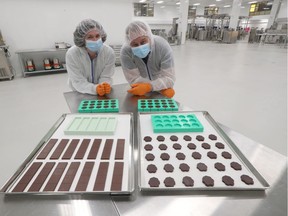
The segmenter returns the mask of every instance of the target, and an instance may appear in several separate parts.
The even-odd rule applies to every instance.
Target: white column
[[[241,7],[242,0],[233,0],[231,13],[230,16],[229,28],[234,28],[232,29],[236,30],[239,18]]]
[[[270,28],[273,24],[278,15],[278,11],[279,12],[282,0],[274,0],[273,3],[272,8],[270,13],[268,22],[267,27],[268,28]]]
[[[186,40],[186,35],[188,20],[188,12],[189,4],[189,0],[180,0],[180,14],[179,21],[180,19],[179,25],[179,29],[181,37],[181,44],[184,44]]]

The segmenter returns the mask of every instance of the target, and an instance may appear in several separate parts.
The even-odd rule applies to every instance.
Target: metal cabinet
[[[46,49],[40,50],[34,49],[36,50],[20,50],[16,52],[18,55],[20,63],[20,65],[24,78],[28,75],[45,73],[49,73],[66,72],[66,68],[65,57],[67,50],[68,49]],[[53,61],[55,60],[59,61],[57,67],[53,66]],[[46,65],[48,60],[50,65],[52,66],[47,69]]]
[[[6,53],[10,53],[8,51],[8,46],[3,45],[5,46],[0,46],[0,80],[8,79],[11,80],[14,78],[14,74],[12,72],[12,68],[11,64],[9,60],[9,55]],[[1,39],[0,41],[1,43]]]

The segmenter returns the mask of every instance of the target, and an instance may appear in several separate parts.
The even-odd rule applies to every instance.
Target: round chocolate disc
[[[147,171],[150,173],[156,173],[157,169],[157,167],[153,164],[149,164],[147,167]]]
[[[232,155],[228,152],[224,151],[223,153],[222,151],[222,156],[226,159],[231,159],[232,157]]]
[[[176,144],[173,144],[173,148],[176,150],[180,150],[182,146],[178,143],[174,143]]]
[[[224,144],[220,142],[218,142],[214,145],[219,149],[224,149]]]
[[[145,136],[144,139],[144,141],[148,142],[152,141],[152,138],[149,136]]]
[[[185,186],[190,187],[194,186],[194,181],[191,177],[187,176],[185,176],[184,178],[183,176],[182,182]]]
[[[225,165],[221,164],[223,163],[217,162],[219,163],[215,163],[214,167],[219,171],[225,171]]]
[[[214,180],[209,176],[205,176],[202,178],[202,182],[208,187],[213,187],[214,185]]]
[[[174,168],[173,165],[169,164],[165,164],[164,166],[164,170],[167,172],[173,172]]]
[[[148,144],[144,146],[144,149],[147,151],[151,151],[153,148],[154,147],[150,144]]]
[[[239,163],[235,162],[231,162],[230,165],[233,169],[238,170],[242,170],[242,167]]]
[[[153,154],[149,153],[148,154],[147,153],[145,157],[147,161],[152,161],[156,158],[155,157]]]
[[[180,160],[184,160],[186,156],[182,153],[177,153],[176,156],[177,159]]]
[[[188,165],[185,163],[181,163],[179,167],[182,172],[188,172],[190,169],[189,165]]]
[[[165,140],[165,137],[161,135],[159,135],[158,137],[157,135],[157,139],[160,143],[161,140],[161,142]]]
[[[162,160],[169,160],[170,158],[169,154],[165,153],[162,153],[160,157]]]
[[[190,149],[196,149],[196,145],[194,143],[190,143],[186,146]]]
[[[203,163],[198,163],[197,165],[197,169],[202,172],[203,171],[207,171],[207,166]]]
[[[209,139],[213,140],[217,140],[217,136],[213,134],[211,134],[207,137],[209,137]]]
[[[193,158],[196,159],[201,159],[202,155],[198,152],[193,152],[192,155]]]
[[[174,135],[172,135],[171,137],[170,135],[170,140],[173,141],[178,141],[178,137]]]
[[[211,159],[216,159],[217,158],[217,154],[215,152],[209,151],[207,154],[207,156]]]
[[[192,140],[191,136],[187,135],[186,135],[182,138],[186,141],[191,141]]]
[[[207,143],[202,143],[202,148],[206,149],[210,149],[212,147]]]
[[[175,182],[173,178],[169,177],[167,177],[166,179],[165,177],[164,183],[166,187],[174,187],[175,186]]]
[[[197,135],[196,138],[198,141],[204,141],[204,137],[200,135]]]
[[[253,185],[254,183],[253,179],[249,176],[247,175],[241,175],[241,179],[245,184],[249,185]]]
[[[159,187],[160,183],[159,179],[155,177],[151,177],[153,178],[150,178],[148,183],[150,186],[151,187]]]
[[[163,144],[160,144],[159,147],[160,150],[166,150],[167,149],[167,145]]]
[[[234,186],[234,181],[230,176],[226,176],[226,175],[222,177],[222,182],[226,184],[228,186]]]

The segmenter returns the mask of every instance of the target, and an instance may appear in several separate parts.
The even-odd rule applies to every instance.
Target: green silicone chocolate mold
[[[84,116],[86,117],[75,117],[66,129],[65,131],[64,129],[64,134],[69,135],[113,135],[116,129],[117,123],[117,118],[115,117],[88,117]]]
[[[171,115],[152,115],[151,117],[152,121],[152,125],[154,133],[177,132],[203,132],[204,129],[203,126],[194,114],[173,114]]]
[[[78,112],[81,113],[100,113],[115,112],[119,112],[119,104],[118,99],[110,99],[106,100],[82,100],[78,108]]]
[[[138,101],[138,111],[144,112],[163,111],[178,111],[178,106],[175,100],[173,99],[141,99],[139,100]]]

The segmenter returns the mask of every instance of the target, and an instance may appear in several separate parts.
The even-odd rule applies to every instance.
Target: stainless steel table
[[[164,192],[146,193],[140,192],[137,188],[133,194],[125,197],[119,196],[85,195],[55,196],[6,196],[0,193],[0,215],[39,215],[43,216],[50,215],[79,215],[83,216],[106,215],[125,215],[129,216],[152,215],[159,215],[204,216],[232,216],[287,216],[287,157],[276,152],[269,148],[255,142],[223,125],[218,124],[233,141],[246,157],[270,184],[270,188],[264,191],[200,191],[178,192],[162,193]],[[137,100],[147,98],[141,97],[132,96],[126,92],[129,88],[128,84],[114,85],[109,98],[115,98],[119,99],[119,107],[121,112],[130,112],[137,113]],[[79,103],[84,99],[89,99],[106,98],[81,94],[74,92],[66,92],[64,96],[72,113],[77,111]],[[151,93],[148,98],[162,98],[161,94],[155,93]],[[189,110],[189,108],[180,105],[180,109],[185,110]],[[137,143],[135,143],[135,154],[137,151]]]

